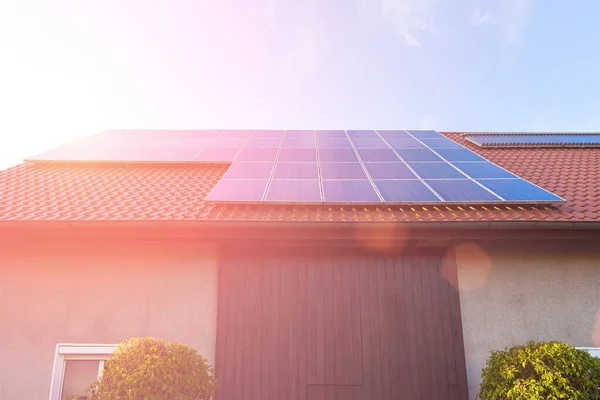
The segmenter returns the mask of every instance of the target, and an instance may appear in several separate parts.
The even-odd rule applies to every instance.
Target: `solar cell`
[[[487,161],[483,162],[453,162],[452,164],[461,170],[468,175],[473,178],[517,178],[515,175]]]
[[[396,151],[404,161],[442,161],[438,156],[428,149],[396,149]]]
[[[204,142],[206,147],[225,148],[233,148],[238,149],[244,145],[247,140],[246,138],[232,137],[224,137],[220,138],[217,138],[213,140]]]
[[[455,179],[451,180],[426,180],[425,182],[447,202],[491,202],[502,201],[499,198],[480,186],[472,180],[466,179]]]
[[[378,132],[380,136],[386,139],[391,138],[413,138],[406,131],[402,130],[380,130],[376,131]]]
[[[407,132],[411,134],[413,136],[419,139],[430,138],[443,138],[444,136],[437,132],[432,130],[407,130]]]
[[[486,161],[482,157],[471,151],[465,148],[460,149],[436,149],[435,151],[442,157],[451,162],[456,161]]]
[[[358,159],[354,150],[352,149],[342,149],[328,148],[318,149],[319,158],[321,163],[336,162],[358,162]]]
[[[277,138],[270,137],[260,138],[261,137],[255,138],[253,137],[246,142],[245,147],[248,148],[268,148],[279,147],[281,139]]]
[[[273,162],[238,162],[231,165],[223,177],[223,179],[269,179],[273,170],[274,164]]]
[[[459,179],[463,179],[466,177],[459,171],[453,167],[449,164],[445,162],[412,162],[408,164],[421,178],[426,179],[452,179],[450,178]]]
[[[286,162],[317,162],[317,153],[316,149],[302,148],[282,148],[280,151],[278,160]]]
[[[350,142],[347,138],[319,138],[317,142],[318,147],[321,148],[352,148],[352,146]]]
[[[319,181],[315,180],[298,179],[296,180],[272,180],[269,186],[265,200],[275,202],[305,202],[316,203],[321,202],[321,195]]]
[[[389,146],[379,138],[353,138],[352,141],[353,145],[357,148],[380,149],[389,149]]]
[[[440,200],[430,189],[419,180],[375,180],[375,184],[383,198],[387,202],[439,202]]]
[[[350,138],[379,138],[379,137],[376,131],[372,130],[347,130],[346,132]]]
[[[253,132],[253,130],[224,130],[220,132],[219,136],[222,137],[236,137],[247,138],[251,136]]]
[[[322,163],[320,166],[322,179],[367,179],[365,171],[360,163]]]
[[[357,149],[357,150],[360,157],[363,162],[377,162],[396,161],[400,161],[399,157],[395,152],[389,149],[361,149]]]
[[[243,148],[238,155],[236,161],[274,161],[276,157],[278,149],[276,148]]]
[[[198,161],[212,163],[212,162],[219,163],[227,162],[232,162],[239,151],[239,149],[235,148],[205,148],[193,157],[193,161]]]
[[[416,179],[416,177],[404,163],[400,162],[396,162],[392,163],[365,163],[368,172],[372,179]]]
[[[283,130],[257,130],[253,133],[252,137],[261,138],[281,138],[283,135]]]
[[[206,197],[206,200],[213,201],[223,201],[234,202],[238,201],[245,202],[258,202],[262,200],[265,190],[267,186],[268,180],[258,180],[254,179],[250,180],[244,180],[229,179],[219,181],[212,190]]]
[[[276,166],[273,178],[276,179],[318,179],[318,170],[317,163],[283,163],[279,162]]]
[[[545,190],[522,179],[478,179],[477,181],[489,189],[493,191],[506,200],[511,201],[546,202],[563,201],[563,199]]]
[[[389,138],[385,140],[391,147],[395,149],[414,148],[425,148],[425,146],[414,138]]]
[[[316,134],[319,139],[332,138],[347,138],[345,131],[341,130],[318,130],[317,129]]]
[[[379,203],[380,199],[369,180],[325,180],[322,182],[323,188],[324,199],[326,202],[343,203]]]
[[[314,130],[286,130],[285,132],[285,136],[286,138],[297,137],[314,137]]]
[[[444,148],[463,148],[463,146],[448,139],[420,139],[421,142],[433,149]]]
[[[282,147],[287,148],[315,148],[315,138],[308,136],[306,137],[285,137],[282,143]]]

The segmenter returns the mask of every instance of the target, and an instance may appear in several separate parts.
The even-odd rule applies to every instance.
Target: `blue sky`
[[[338,0],[168,1],[9,1],[0,7],[0,45],[4,59],[0,64],[0,108],[4,114],[0,121],[0,168],[15,164],[24,157],[106,128],[428,128],[444,131],[600,131],[600,3],[592,1],[474,0]]]

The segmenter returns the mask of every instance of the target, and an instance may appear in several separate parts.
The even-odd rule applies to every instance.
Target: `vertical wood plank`
[[[271,317],[272,309],[271,302],[273,271],[271,260],[266,259],[261,270],[262,280],[262,288],[261,303],[262,315],[260,316],[261,324],[261,373],[260,377],[261,387],[261,393],[260,398],[265,399],[269,398],[270,381],[272,373],[270,364],[271,360]]]
[[[358,282],[360,290],[360,309],[361,323],[360,328],[361,336],[362,358],[362,376],[365,387],[365,398],[375,398],[373,386],[373,373],[374,365],[372,351],[371,340],[370,303],[369,288],[368,263],[366,259],[362,257],[357,260],[356,272],[358,275]]]
[[[325,291],[323,283],[323,270],[324,263],[322,258],[319,258],[315,266],[315,281],[316,313],[316,384],[326,384],[326,347],[325,324]]]
[[[316,272],[315,259],[310,259],[307,265],[306,272],[306,295],[307,311],[306,316],[307,320],[307,346],[306,357],[307,366],[306,368],[307,384],[317,384],[317,378],[317,321],[318,317],[317,310],[317,300],[318,298],[316,282]]]
[[[437,376],[437,370],[438,356],[435,351],[435,336],[434,338],[435,322],[433,316],[433,309],[431,301],[430,264],[431,256],[424,256],[419,259],[421,259],[420,267],[422,282],[423,304],[424,336],[427,349],[428,358],[427,360],[429,383],[430,390],[432,398],[440,398],[445,396],[440,393],[440,387]]]
[[[446,395],[448,386],[446,369],[447,363],[446,356],[446,352],[444,348],[443,326],[442,305],[442,301],[440,285],[440,269],[439,257],[429,257],[431,292],[431,299],[433,310],[432,318],[435,320],[434,339],[434,351],[436,355],[436,364],[435,362],[437,383],[440,390],[440,396]]]
[[[402,259],[394,259],[394,284],[396,303],[397,329],[398,347],[398,378],[400,390],[403,398],[413,398],[410,374],[417,372],[412,372],[410,368],[412,363],[408,346],[408,332],[407,311],[404,296],[405,289],[404,282],[404,268]]]
[[[379,309],[378,294],[379,290],[377,276],[378,268],[376,259],[370,258],[367,268],[369,291],[369,313],[371,346],[372,364],[372,394],[374,399],[381,399],[388,400],[383,397],[383,385],[381,355],[380,338]]]
[[[410,373],[411,395],[416,399],[424,398],[421,395],[421,385],[419,373],[419,361],[418,344],[416,322],[416,310],[414,296],[413,292],[414,280],[412,272],[412,258],[403,259],[403,277],[404,289],[403,293],[406,309],[407,342]]]
[[[379,314],[380,357],[381,367],[382,395],[383,399],[391,399],[391,395],[390,351],[390,342],[388,314],[386,292],[386,259],[379,256],[376,260],[376,267],[377,302]]]
[[[233,380],[232,397],[238,399],[244,398],[244,391],[242,379],[243,375],[244,343],[244,318],[245,306],[244,302],[245,298],[244,294],[246,289],[246,271],[247,267],[245,259],[235,259],[235,269],[234,274],[235,284],[234,286],[237,294],[237,300],[233,310],[235,314],[233,328],[235,334],[234,341],[235,355],[233,361]]]
[[[427,349],[424,320],[424,315],[422,280],[421,257],[412,257],[411,267],[413,280],[413,292],[415,308],[415,323],[417,334],[417,348],[420,391],[422,398],[429,399],[431,391],[430,391],[428,367],[429,359]]]
[[[298,272],[299,266],[298,258],[289,260],[288,267],[288,277],[289,281],[287,295],[289,298],[289,330],[288,334],[289,338],[289,393],[287,398],[291,400],[298,400],[298,362],[299,356],[298,352],[299,334],[298,324],[299,316],[298,294],[299,288]]]
[[[229,279],[230,275],[228,266],[223,263],[219,266],[219,284],[217,319],[218,319],[217,328],[216,361],[215,375],[219,383],[219,387],[216,394],[217,399],[227,399],[227,391],[229,384],[228,380],[227,353],[228,344],[227,339],[228,328],[227,324],[229,311],[228,292],[230,285]]]
[[[284,258],[279,260],[281,267],[281,285],[280,308],[280,320],[279,355],[279,399],[287,399],[289,395],[290,385],[289,372],[290,374],[290,339],[289,334],[291,306],[290,292],[292,289],[290,259]]]
[[[270,366],[271,370],[269,383],[270,387],[268,399],[276,399],[280,397],[279,388],[280,369],[279,366],[279,355],[281,350],[279,345],[280,335],[280,311],[281,289],[281,267],[278,259],[273,259],[272,270],[271,293],[269,298],[271,311],[270,320]]]
[[[246,272],[246,286],[243,295],[245,297],[244,304],[244,320],[243,324],[244,336],[244,346],[242,366],[242,378],[243,394],[244,398],[258,398],[260,395],[260,378],[256,373],[256,365],[261,358],[260,319],[256,318],[262,314],[261,306],[262,278],[261,280],[262,259],[252,259],[247,261]]]
[[[342,267],[339,258],[332,261],[332,281],[333,303],[333,317],[329,322],[329,330],[333,332],[334,377],[333,380],[327,382],[334,384],[345,384],[346,369],[350,367],[346,364],[345,356],[346,351],[343,339],[344,334],[343,329],[343,312],[344,314],[342,279]]]
[[[297,330],[299,335],[298,340],[298,400],[307,400],[307,355],[308,351],[307,342],[307,264],[310,260],[305,259],[300,261],[298,268],[298,326]]]
[[[324,300],[323,305],[325,312],[325,369],[326,383],[336,383],[335,378],[335,331],[333,326],[332,326],[335,320],[334,307],[333,272],[332,259],[327,257],[324,261],[323,272],[323,290]]]
[[[451,303],[451,287],[447,279],[447,272],[445,272],[440,280],[440,292],[442,312],[442,324],[444,340],[444,351],[446,362],[446,379],[449,385],[459,385],[455,358],[454,345],[454,339]],[[444,266],[444,271],[446,271],[446,266]]]
[[[350,348],[353,355],[351,362],[355,364],[354,373],[351,377],[352,381],[357,384],[363,384],[363,373],[362,329],[361,324],[362,315],[361,298],[360,275],[359,262],[354,258],[349,261],[349,287],[348,291],[350,298],[350,316],[351,316],[349,332],[350,342]]]
[[[388,322],[387,326],[388,334],[388,343],[390,375],[391,398],[395,399],[406,395],[406,392],[403,392],[401,384],[402,378],[400,371],[400,361],[404,355],[399,353],[398,326],[398,318],[399,314],[397,310],[396,301],[395,273],[394,258],[386,258],[385,263],[385,310]]]

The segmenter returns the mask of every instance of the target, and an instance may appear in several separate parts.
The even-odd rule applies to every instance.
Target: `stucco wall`
[[[496,247],[484,247],[471,243],[458,246],[456,254],[465,349],[470,397],[474,399],[480,385],[480,374],[490,351],[525,343],[529,340],[560,340],[576,346],[600,346],[600,250],[562,249],[554,245],[534,250]]]
[[[4,400],[21,399],[48,399],[55,346],[58,342],[81,343],[115,343],[133,336],[157,336],[188,344],[206,357],[214,365],[215,352],[218,275],[217,261],[210,250],[190,247],[157,245],[122,244],[118,246],[95,243],[68,245],[46,243],[15,247],[4,243],[1,250],[0,281],[1,310],[0,319],[0,398]]]

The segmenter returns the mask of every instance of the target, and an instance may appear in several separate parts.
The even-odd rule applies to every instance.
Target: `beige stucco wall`
[[[83,343],[115,343],[134,336],[157,336],[188,344],[209,359],[213,366],[215,356],[218,274],[217,261],[210,250],[192,246],[123,244],[118,246],[95,243],[64,245],[58,243],[30,244],[18,248],[4,242],[0,252],[0,396],[2,400],[25,399],[48,399],[55,347],[58,342]]]
[[[508,247],[488,247],[467,243],[457,247],[456,256],[459,282],[463,329],[470,397],[474,399],[480,385],[480,374],[490,351],[524,343],[529,340],[560,340],[576,346],[600,346],[600,250],[562,248],[556,244],[534,250],[525,248],[519,249]]]

